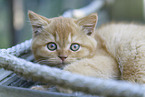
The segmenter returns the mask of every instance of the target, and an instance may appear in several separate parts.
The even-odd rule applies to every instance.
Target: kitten
[[[29,17],[32,25],[33,31],[32,51],[38,63],[39,63],[51,66],[59,67],[67,71],[87,76],[102,78],[107,79],[117,79],[128,80],[126,81],[141,83],[139,84],[145,83],[145,59],[145,26],[133,24],[120,23],[108,24],[101,27],[95,31],[95,27],[98,19],[97,14],[92,14],[83,18],[78,19],[59,17],[49,19],[45,17],[39,15],[29,10]]]
[[[33,30],[33,34],[32,49],[34,55],[37,62],[43,64],[51,66],[55,66],[63,68],[63,69],[74,73],[81,74],[87,76],[103,78],[108,79],[114,79],[119,77],[119,72],[118,65],[116,61],[112,56],[107,53],[105,48],[101,43],[100,37],[96,35],[95,31],[95,27],[97,22],[97,14],[92,14],[86,17],[80,19],[66,18],[62,17],[58,17],[50,19],[48,19],[35,13],[31,11],[29,11],[29,16],[32,26]]]

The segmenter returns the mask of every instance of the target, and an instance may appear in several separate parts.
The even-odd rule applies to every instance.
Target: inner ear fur
[[[36,34],[40,33],[43,27],[44,26],[50,23],[50,21],[45,17],[37,14],[32,11],[28,11],[29,20],[30,20],[33,30],[34,34]]]
[[[32,25],[38,25],[39,23],[39,25],[47,23],[49,23],[49,20],[45,17],[37,14],[32,11],[28,11],[28,15]]]
[[[77,20],[76,23],[83,28],[81,29],[85,31],[84,32],[88,35],[91,35],[94,31],[97,23],[98,17],[96,13],[92,14],[83,18]]]

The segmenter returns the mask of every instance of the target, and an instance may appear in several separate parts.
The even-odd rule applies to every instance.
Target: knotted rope
[[[68,88],[68,87],[75,91],[81,91],[87,93],[98,95],[108,96],[123,97],[144,97],[145,88],[139,85],[120,81],[109,80],[105,80],[96,78],[81,76],[82,75],[73,74],[67,71],[65,71],[55,68],[51,68],[51,67],[38,64],[30,62],[20,58],[19,58],[15,56],[19,56],[21,54],[30,50],[31,40],[29,40],[25,42],[17,45],[11,48],[5,49],[1,49],[0,52],[0,67],[4,68],[8,70],[12,70],[12,71],[25,77],[31,79],[35,81],[41,81],[39,82],[50,83],[56,85],[62,86],[66,88]]]
[[[73,74],[67,71],[65,71],[55,68],[51,68],[51,67],[38,64],[30,62],[20,58],[17,57],[26,52],[30,51],[31,41],[33,40],[28,40],[11,48],[5,49],[0,49],[0,67],[7,69],[5,70],[10,70],[25,77],[29,79],[33,79],[35,81],[40,81],[46,83],[50,83],[56,85],[62,86],[68,88],[68,87],[75,91],[80,91],[96,95],[108,96],[119,97],[143,97],[145,96],[144,91],[145,93],[145,88],[142,86],[137,84],[133,84],[121,81],[109,80],[105,80],[96,78],[81,76],[82,75]],[[97,9],[100,9],[104,2],[96,0],[88,6],[83,8],[79,10],[74,11],[69,11],[63,14],[64,17],[72,17],[72,15],[76,17],[77,17],[76,11],[77,12],[79,12],[84,13],[80,15],[85,15],[91,13]],[[86,11],[85,8],[89,9],[86,13]],[[95,5],[99,3],[99,7]],[[90,7],[91,8],[93,9],[90,10]]]
[[[0,52],[3,53],[12,54],[10,55],[18,56],[22,54],[23,53],[28,53],[26,52],[30,51],[31,43],[32,39],[28,40],[26,40],[26,41],[20,44],[17,44],[17,45],[7,49],[0,49]]]

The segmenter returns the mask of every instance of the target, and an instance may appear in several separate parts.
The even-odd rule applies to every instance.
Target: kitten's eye
[[[80,45],[76,43],[72,43],[74,44],[71,44],[70,49],[73,51],[77,51],[80,47]]]
[[[47,44],[47,48],[51,51],[53,51],[57,49],[57,45],[53,42],[51,42]]]

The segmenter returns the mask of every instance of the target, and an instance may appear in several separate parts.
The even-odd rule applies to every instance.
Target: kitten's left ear
[[[35,25],[33,26],[38,25],[44,25],[49,23],[50,21],[45,17],[37,14],[32,11],[28,11],[28,15],[31,22],[32,26]]]
[[[41,30],[43,27],[44,26],[50,23],[50,20],[49,20],[45,17],[37,14],[32,11],[28,11],[29,18],[33,29],[34,34],[38,34],[42,31]]]
[[[93,13],[95,14],[92,14],[83,18],[79,19],[78,19],[76,23],[83,28],[81,29],[85,31],[84,32],[88,35],[90,35],[94,32],[97,22],[98,18],[97,14]]]

